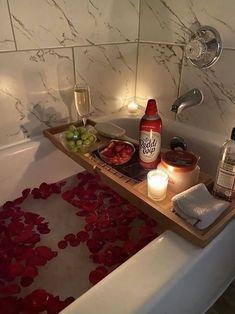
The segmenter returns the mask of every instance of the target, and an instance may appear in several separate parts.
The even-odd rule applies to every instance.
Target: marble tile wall
[[[120,111],[131,100],[136,98],[140,105],[145,107],[148,98],[156,98],[162,118],[177,119],[184,123],[227,137],[234,125],[235,109],[235,73],[234,69],[235,45],[234,39],[235,25],[234,11],[235,5],[233,0],[206,0],[119,0],[76,0],[0,0],[0,17],[1,21],[0,38],[0,103],[1,113],[0,136],[0,146],[10,144],[40,134],[44,128],[77,118],[73,108],[73,95],[72,91],[75,80],[86,82],[91,86],[93,115],[101,115]],[[208,25],[217,29],[222,37],[224,48],[220,60],[209,69],[200,70],[192,66],[184,57],[185,45],[192,33],[200,25]],[[186,110],[176,117],[170,110],[173,102],[178,96],[195,87],[201,89],[205,96],[203,104]]]
[[[200,88],[204,95],[204,100],[202,104],[188,109],[177,115],[176,119],[193,126],[210,131],[216,136],[217,133],[227,138],[230,136],[231,130],[235,125],[235,65],[233,60],[235,59],[235,43],[234,39],[235,29],[235,20],[234,16],[235,4],[233,0],[226,0],[222,2],[219,0],[161,0],[157,1],[153,0],[142,0],[140,10],[141,14],[140,19],[140,55],[138,67],[138,71],[137,96],[143,94],[142,90],[147,86],[149,94],[154,95],[158,99],[160,109],[164,116],[171,119],[175,118],[173,113],[170,112],[172,101],[172,97],[167,98],[168,95],[174,96],[176,92],[180,95],[193,88]],[[222,39],[224,48],[221,57],[217,63],[210,68],[202,70],[195,67],[184,58],[181,61],[181,67],[180,74],[178,74],[179,80],[176,84],[170,84],[170,79],[166,77],[163,73],[168,71],[169,77],[173,67],[180,65],[180,58],[174,58],[170,59],[165,55],[159,58],[159,50],[154,51],[153,47],[165,44],[173,50],[177,47],[183,50],[194,30],[198,29],[199,25],[208,25],[215,28],[219,32]],[[149,67],[148,74],[142,75],[141,68],[144,69],[145,62]],[[142,58],[142,48],[144,42],[144,52],[148,58]],[[162,87],[165,83],[164,98],[162,100]],[[153,75],[155,84],[151,81]],[[151,62],[154,58],[157,62]]]
[[[101,115],[119,110],[134,98],[137,66],[137,50],[139,19],[139,6],[140,0],[123,0],[119,1],[111,0],[39,0],[0,0],[0,17],[1,21],[0,38],[0,104],[1,112],[0,135],[0,146],[11,144],[33,136],[40,135],[45,128],[77,118],[73,108],[73,88],[75,81],[88,83],[91,87],[92,101],[92,114]]]

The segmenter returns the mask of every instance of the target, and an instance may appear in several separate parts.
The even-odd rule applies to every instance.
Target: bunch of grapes
[[[67,147],[72,151],[74,152],[78,152],[79,150],[83,150],[87,148],[96,141],[96,137],[84,127],[77,127],[73,125],[70,125],[68,130],[66,131],[65,135]]]

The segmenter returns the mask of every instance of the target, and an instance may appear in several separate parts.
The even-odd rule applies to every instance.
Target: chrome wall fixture
[[[193,65],[199,68],[208,68],[217,62],[222,52],[223,47],[221,38],[217,30],[212,27],[208,26],[203,26],[198,29],[192,36],[186,46],[185,52],[186,56],[190,61]]]

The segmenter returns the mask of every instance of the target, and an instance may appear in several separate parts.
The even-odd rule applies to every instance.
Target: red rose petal
[[[65,235],[64,238],[65,241],[70,241],[75,239],[77,237],[73,234],[72,233]]]
[[[37,268],[33,266],[27,266],[24,271],[22,275],[24,277],[26,277],[35,278],[38,274]]]
[[[130,240],[127,240],[124,244],[123,248],[125,252],[129,254],[133,252],[135,248],[134,242],[133,241],[129,239]]]
[[[95,210],[98,206],[99,205],[98,201],[88,201],[84,200],[86,201],[82,201],[80,206],[82,207],[80,208],[86,211],[91,211]]]
[[[38,255],[43,258],[47,260],[51,260],[54,256],[54,252],[49,248],[45,246],[40,246],[35,249],[35,250]]]
[[[21,233],[24,228],[24,224],[22,222],[16,221],[17,222],[12,222],[8,225],[7,230],[11,237],[12,236],[17,235],[17,234]]]
[[[85,231],[81,231],[77,233],[77,238],[82,242],[84,242],[88,240],[89,238],[89,234]]]
[[[29,188],[28,188],[22,191],[22,196],[25,200],[27,198],[30,193],[31,189]]]
[[[93,271],[90,272],[89,277],[89,281],[94,285],[100,281],[106,276],[107,276],[108,272],[106,268],[102,267],[99,267],[97,268]]]
[[[87,215],[85,219],[88,224],[92,224],[96,222],[98,218],[97,214],[93,213],[90,213],[92,214]]]
[[[44,289],[36,289],[38,290],[34,290],[32,293],[25,297],[24,301],[26,302],[24,303],[28,303],[28,306],[32,309],[36,309],[40,311],[45,310],[50,296]]]
[[[21,286],[26,287],[27,287],[32,284],[34,280],[32,279],[34,278],[28,277],[22,277],[20,281]]]
[[[146,236],[153,235],[153,231],[151,227],[149,226],[143,226],[139,228],[139,232],[142,236]]]
[[[77,238],[74,239],[69,241],[69,244],[74,247],[78,246],[80,244],[80,240]]]
[[[71,201],[73,199],[74,195],[74,193],[70,191],[66,191],[62,193],[62,198],[66,201]]]
[[[60,242],[59,240],[58,247],[61,249],[65,249],[67,246],[67,241],[61,240]]]
[[[82,210],[84,211],[80,211],[76,213],[77,216],[81,216],[82,217],[87,215],[88,213],[89,212]]]
[[[0,293],[2,293],[4,295],[11,295],[19,293],[21,290],[20,286],[16,284],[10,284],[1,288],[0,289]]]
[[[37,227],[37,231],[38,229],[39,233],[43,234],[47,234],[51,231],[50,230],[48,227],[48,223],[40,223]]]
[[[24,269],[24,266],[19,262],[15,262],[10,264],[9,263],[8,269],[8,273],[10,277],[14,278],[19,276],[23,273]]]
[[[91,253],[96,253],[100,251],[103,247],[105,243],[103,242],[105,241],[98,240],[100,241],[93,239],[89,239],[87,242],[88,249],[89,249]]]
[[[103,236],[105,240],[111,242],[115,242],[117,239],[117,235],[115,231],[113,230],[107,230],[103,232]]]
[[[56,184],[56,183],[52,184],[51,185],[51,189],[53,193],[60,194],[61,192],[61,186]]]

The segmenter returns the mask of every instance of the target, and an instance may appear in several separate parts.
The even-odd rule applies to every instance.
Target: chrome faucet
[[[171,111],[172,111],[178,114],[182,112],[181,111],[189,107],[197,105],[201,103],[202,103],[204,97],[203,96],[202,92],[198,89],[194,88],[183,95],[176,99],[172,106]]]

